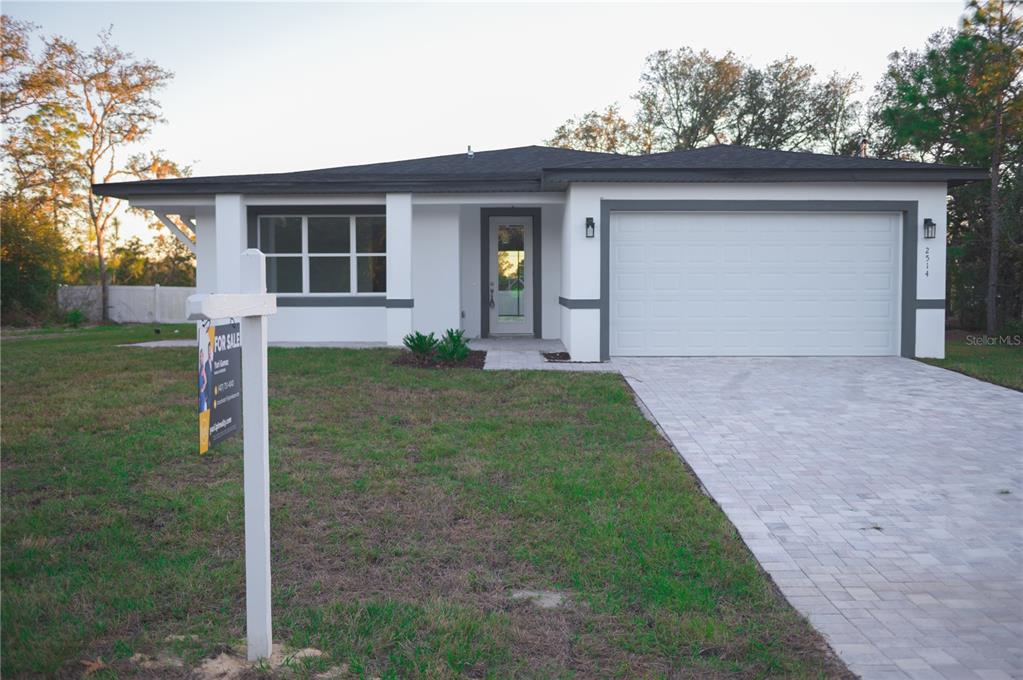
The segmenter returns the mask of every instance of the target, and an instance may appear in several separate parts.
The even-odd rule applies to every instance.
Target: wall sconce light
[[[923,233],[925,239],[932,239],[936,238],[936,223],[930,218],[925,218],[923,224]]]
[[[585,232],[586,238],[593,238],[595,235],[595,220],[591,217],[587,217],[585,224]]]

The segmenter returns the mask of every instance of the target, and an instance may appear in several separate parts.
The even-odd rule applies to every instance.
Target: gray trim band
[[[375,296],[293,296],[277,295],[277,303],[279,307],[314,307],[325,308],[329,307],[338,308],[367,307],[392,308],[412,308],[414,304],[414,299],[392,299]]]
[[[481,314],[480,321],[481,337],[488,337],[490,333],[489,300],[490,254],[490,237],[489,222],[491,217],[518,216],[527,216],[532,218],[532,252],[533,322],[533,335],[537,338],[542,338],[542,249],[541,208],[480,208],[481,250]]]
[[[916,302],[916,309],[939,309],[944,310],[946,307],[946,299],[918,299]]]
[[[600,361],[609,361],[610,301],[609,297],[610,277],[610,218],[612,212],[897,212],[902,214],[901,309],[901,356],[911,358],[915,355],[916,300],[918,211],[918,201],[786,200],[601,200],[600,205],[600,303]]]
[[[564,307],[571,309],[601,309],[601,299],[568,299],[563,297],[559,297],[559,304]]]

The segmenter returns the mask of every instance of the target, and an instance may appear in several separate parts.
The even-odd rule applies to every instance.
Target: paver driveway
[[[910,360],[895,358],[694,358],[686,359],[621,359],[614,361],[710,493],[718,501],[787,598],[822,631],[851,669],[865,677],[1002,678],[1023,676],[1023,394]]]

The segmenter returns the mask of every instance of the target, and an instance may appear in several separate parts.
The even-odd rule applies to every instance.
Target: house
[[[462,328],[472,337],[519,335],[561,339],[574,360],[596,361],[615,356],[728,355],[888,355],[942,357],[944,349],[946,194],[949,186],[987,178],[984,171],[945,165],[767,150],[721,145],[693,150],[631,156],[532,146],[300,172],[187,178],[104,184],[93,189],[153,211],[175,230],[167,215],[177,215],[195,226],[198,291],[239,291],[240,253],[255,246],[266,254],[268,291],[278,293],[279,313],[270,319],[270,340],[306,342],[366,342],[399,345],[407,332]]]

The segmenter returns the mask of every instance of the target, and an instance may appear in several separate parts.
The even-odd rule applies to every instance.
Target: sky
[[[136,2],[3,2],[3,13],[38,24],[42,34],[58,34],[91,47],[99,30],[112,25],[114,43],[175,73],[174,81],[159,94],[166,120],[147,141],[146,149],[162,149],[169,158],[192,166],[194,175],[270,172],[309,169],[464,152],[468,144],[477,150],[540,144],[567,118],[618,101],[628,110],[647,53],[684,46],[720,54],[729,50],[758,64],[790,54],[824,72],[860,73],[867,94],[884,71],[888,53],[905,47],[919,48],[933,31],[957,24],[964,2],[718,2],[643,4],[411,4]],[[149,235],[140,220],[128,219],[121,235]]]

